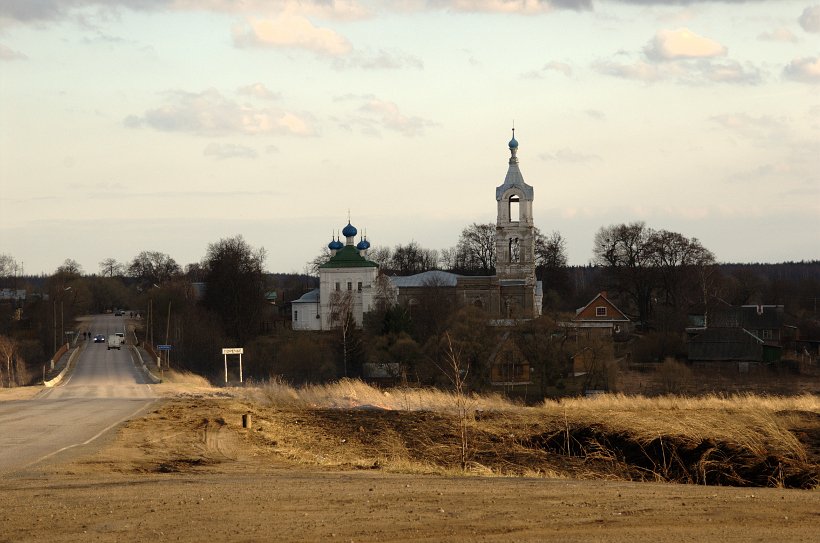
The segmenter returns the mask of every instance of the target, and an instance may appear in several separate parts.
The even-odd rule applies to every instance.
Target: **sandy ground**
[[[4,476],[0,484],[0,541],[582,541],[586,542],[687,541],[820,541],[820,492],[814,491],[516,477],[466,476],[408,468],[404,474],[398,464],[389,469],[364,462],[329,462],[318,449],[297,454],[296,442],[305,434],[272,429],[276,421],[255,414],[251,428],[242,428],[241,417],[250,404],[219,389],[201,390],[182,384],[162,384],[155,389],[166,396],[147,413],[85,447],[72,449],[24,472]],[[294,415],[280,419],[295,427],[304,422]]]

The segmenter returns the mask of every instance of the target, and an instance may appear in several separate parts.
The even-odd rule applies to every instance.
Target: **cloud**
[[[381,125],[386,128],[403,134],[406,136],[422,135],[424,127],[429,126],[436,126],[436,123],[431,122],[418,117],[408,117],[400,113],[397,105],[392,102],[386,102],[376,99],[372,99],[361,107],[360,111],[367,113],[374,114],[381,117]]]
[[[781,28],[776,28],[770,33],[766,32],[762,33],[758,36],[758,39],[766,41],[774,41],[797,42],[798,38],[787,29]]]
[[[237,157],[254,159],[257,158],[258,154],[254,149],[241,145],[231,144],[221,144],[213,142],[207,145],[203,152],[203,155],[208,156],[212,156],[220,160]]]
[[[601,74],[648,83],[670,79],[682,84],[697,85],[712,83],[757,84],[762,81],[760,70],[751,63],[742,64],[735,60],[717,61],[712,58],[727,55],[727,48],[715,41],[695,34],[685,28],[675,30],[661,29],[643,49],[644,59],[629,64],[608,60],[598,60],[591,63],[591,68]]]
[[[236,25],[233,30],[234,44],[238,47],[264,47],[305,49],[321,55],[337,56],[351,53],[352,47],[346,38],[329,29],[314,27],[308,20],[300,16],[286,13],[275,19],[261,19],[249,18],[243,23]]]
[[[543,66],[540,70],[535,70],[521,74],[521,77],[525,79],[539,79],[544,77],[546,71],[552,70],[560,72],[569,78],[572,74],[572,68],[568,64],[556,61],[551,61]]]
[[[258,83],[238,88],[236,92],[241,95],[255,96],[255,97],[268,100],[277,100],[281,98],[281,93],[277,92],[273,92],[268,89],[261,83]]]
[[[423,61],[416,57],[394,50],[379,50],[377,54],[371,55],[361,52],[355,52],[345,57],[335,57],[333,60],[333,67],[337,69],[359,68],[367,70],[401,69],[408,68],[424,69]]]
[[[560,10],[585,11],[591,11],[593,7],[592,0],[393,0],[393,9],[400,11],[445,10],[452,12],[493,13],[509,13],[533,15],[533,14],[548,13]]]
[[[556,61],[551,61],[544,66],[541,70],[554,70],[559,71],[569,78],[572,74],[572,68],[567,64]]]
[[[586,111],[587,115],[597,120],[603,120],[607,117],[606,116],[603,112],[597,110],[591,109],[587,110]]]
[[[600,156],[592,154],[577,153],[568,148],[558,150],[553,153],[542,153],[538,156],[543,160],[555,160],[560,162],[575,163],[586,163],[597,162],[602,160]]]
[[[743,112],[736,113],[727,113],[710,117],[709,120],[714,122],[727,129],[743,137],[759,140],[766,140],[770,142],[775,139],[777,143],[781,143],[788,137],[788,126],[782,121],[766,115],[755,117]]]
[[[646,82],[653,82],[662,79],[663,75],[656,64],[639,61],[631,65],[608,61],[596,61],[591,64],[592,69],[602,74],[627,79],[638,80]]]
[[[784,78],[805,83],[813,84],[820,83],[820,56],[816,57],[805,57],[799,56],[794,59],[784,68],[783,75]]]
[[[440,126],[436,123],[419,117],[409,117],[401,113],[396,103],[379,100],[376,96],[370,94],[362,95],[349,94],[333,97],[335,102],[350,101],[365,102],[347,120],[332,119],[338,122],[339,127],[348,131],[353,131],[354,127],[358,128],[362,134],[381,138],[380,128],[392,130],[408,136],[422,135],[424,128]]]
[[[813,5],[815,6],[806,7],[798,19],[798,21],[805,32],[816,33],[820,32],[820,5]]]
[[[727,49],[721,44],[710,39],[695,34],[686,28],[681,28],[676,30],[663,29],[658,31],[655,37],[645,48],[644,52],[648,58],[659,60],[669,60],[689,58],[705,58],[717,56],[723,56],[727,54]]]
[[[26,55],[1,44],[0,45],[0,61],[26,60],[29,58]]]
[[[373,14],[369,9],[355,0],[3,0],[0,4],[0,20],[28,24],[65,20],[77,16],[80,10],[89,6],[102,8],[97,13],[114,12],[118,9],[123,8],[138,12],[175,11],[202,11],[220,13],[251,15],[277,13],[288,11],[335,20],[359,20],[372,18]]]
[[[312,116],[306,113],[294,113],[275,108],[255,108],[226,99],[215,89],[209,89],[199,93],[193,93],[181,91],[169,91],[165,93],[165,104],[156,109],[146,111],[142,118],[131,114],[122,121],[125,126],[131,128],[146,125],[157,130],[169,132],[188,132],[200,135],[219,136],[233,133],[254,134],[277,134],[311,136],[317,133],[311,124]]]

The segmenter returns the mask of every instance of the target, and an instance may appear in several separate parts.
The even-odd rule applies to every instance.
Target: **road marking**
[[[50,457],[64,451],[77,446],[83,446],[92,442],[114,427],[133,417],[142,410],[159,400],[159,398],[157,398],[142,406],[133,413],[124,417],[123,418],[107,427],[94,436],[82,443],[76,443],[62,448],[46,455],[24,466],[19,469],[25,469]]]

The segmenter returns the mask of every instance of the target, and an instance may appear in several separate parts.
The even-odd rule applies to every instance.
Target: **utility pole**
[[[171,301],[169,301],[168,314],[166,329],[166,339],[165,344],[168,345],[170,325],[171,307]],[[170,364],[169,366],[170,358],[170,352],[169,350],[166,356],[166,365],[170,370]]]

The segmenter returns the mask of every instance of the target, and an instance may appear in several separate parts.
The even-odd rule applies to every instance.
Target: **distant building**
[[[496,188],[497,215],[495,243],[496,247],[496,276],[466,276],[440,271],[430,271],[406,277],[392,277],[383,286],[381,295],[408,309],[411,317],[425,289],[432,287],[449,289],[457,303],[479,307],[490,313],[510,317],[531,317],[540,315],[543,295],[541,282],[536,280],[533,213],[532,208],[534,189],[525,183],[521,174],[517,157],[518,143],[514,135],[508,146],[511,154],[504,183]],[[342,299],[353,306],[353,314],[357,324],[361,326],[364,314],[372,309],[377,296],[378,265],[366,258],[370,243],[364,238],[354,246],[358,230],[349,223],[342,232],[346,243],[334,238],[328,246],[332,255],[326,263],[320,266],[320,286],[292,303],[292,325],[294,330],[328,330],[337,326],[334,317],[334,307]]]
[[[576,310],[576,316],[570,320],[581,336],[586,337],[608,337],[627,332],[627,327],[631,321],[628,317],[613,304],[606,296],[606,292],[602,291],[585,306]]]

